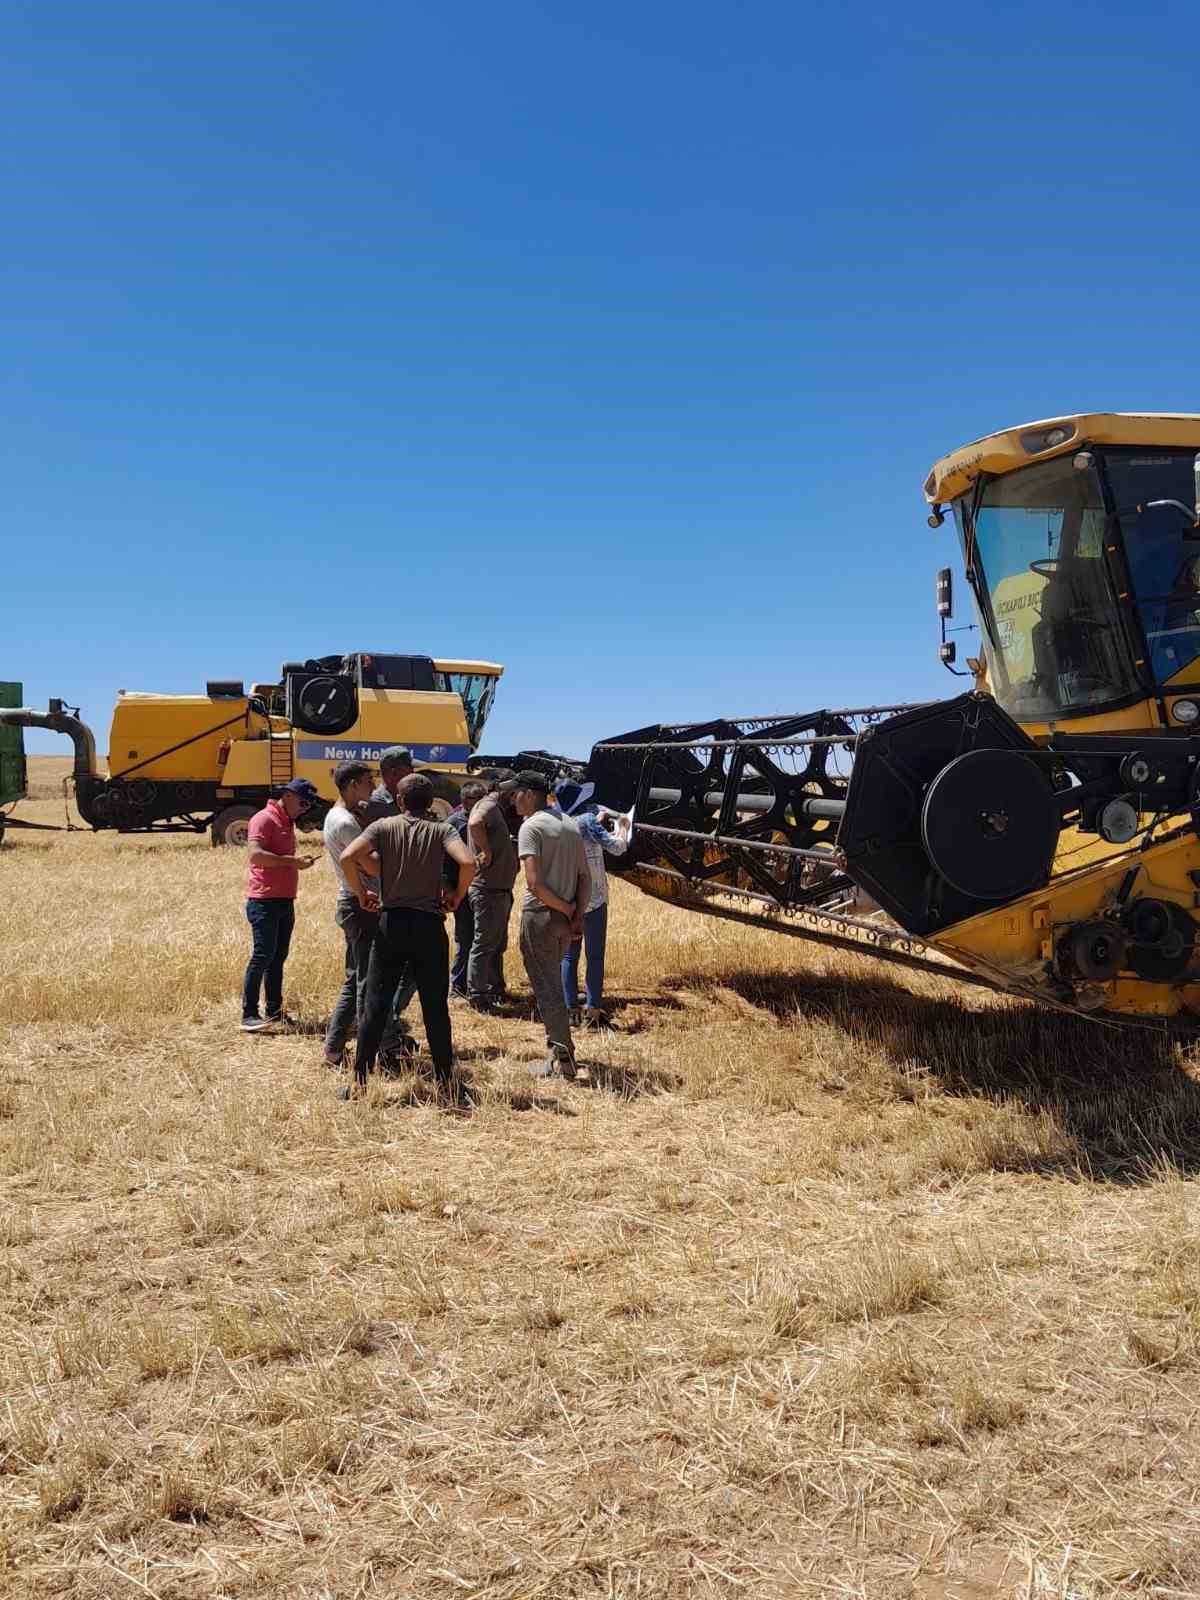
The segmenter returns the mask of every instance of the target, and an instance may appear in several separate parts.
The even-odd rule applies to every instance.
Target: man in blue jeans
[[[576,822],[582,838],[592,886],[582,921],[582,933],[575,936],[561,966],[564,999],[570,1013],[579,1011],[579,956],[586,951],[586,1008],[581,1017],[585,1027],[608,1027],[603,1004],[604,973],[608,920],[608,887],[605,854],[620,858],[627,852],[631,818],[586,805],[592,787],[565,780],[556,785],[555,798],[562,813]]]
[[[246,915],[251,928],[253,947],[244,978],[241,1030],[256,1033],[271,1025],[287,1021],[283,1006],[283,973],[294,925],[294,906],[299,872],[311,866],[317,857],[296,855],[295,819],[309,809],[319,796],[315,785],[305,779],[293,779],[252,818],[249,825],[249,855]],[[260,994],[265,986],[266,1018],[259,1012]]]
[[[475,933],[475,922],[472,898],[469,894],[461,900],[454,913],[455,947],[450,976],[450,993],[456,1000],[468,999],[467,981],[468,964]],[[458,805],[446,819],[464,843],[470,847],[468,836],[468,819],[473,806],[484,798],[487,792],[485,785],[476,781],[468,781],[461,786]],[[447,858],[446,873],[446,887],[453,889],[457,881],[457,865]]]

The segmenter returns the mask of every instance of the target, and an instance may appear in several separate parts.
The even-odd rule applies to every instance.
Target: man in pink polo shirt
[[[249,825],[249,857],[246,914],[252,933],[252,953],[244,977],[241,1031],[255,1032],[285,1020],[283,1005],[283,973],[294,925],[294,907],[299,872],[311,866],[316,856],[297,856],[294,821],[319,798],[316,786],[304,778],[293,779],[252,818]],[[265,985],[266,1019],[259,1012],[260,993]]]

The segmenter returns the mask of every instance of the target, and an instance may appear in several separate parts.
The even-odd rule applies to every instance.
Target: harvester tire
[[[227,846],[244,849],[248,843],[248,827],[250,819],[256,814],[256,807],[249,804],[235,804],[227,807],[213,818],[211,825],[211,842],[213,846]]]

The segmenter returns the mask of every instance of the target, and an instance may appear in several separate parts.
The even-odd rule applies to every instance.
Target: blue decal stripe
[[[383,752],[396,742],[380,743],[304,740],[298,740],[296,746],[297,759],[338,763],[351,760],[378,761]],[[407,746],[411,752],[415,764],[448,764],[463,765],[471,753],[470,747],[452,744],[411,744]]]

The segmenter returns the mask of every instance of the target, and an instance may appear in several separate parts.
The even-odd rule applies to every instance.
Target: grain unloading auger
[[[1200,1015],[1200,417],[1091,414],[1036,423],[972,443],[936,464],[924,486],[935,528],[953,510],[983,641],[970,693],[926,704],[646,727],[595,745],[587,770],[597,799],[616,809],[636,808],[637,825],[625,875],[657,898],[1087,1014],[1130,1020]],[[949,614],[950,574],[939,575],[939,613]],[[954,646],[943,642],[942,659],[954,671]]]

